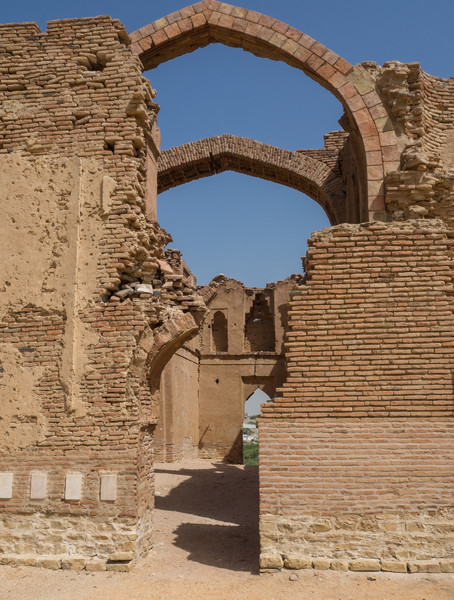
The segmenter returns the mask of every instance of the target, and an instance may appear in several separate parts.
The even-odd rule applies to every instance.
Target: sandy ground
[[[152,554],[140,562],[132,573],[77,573],[66,571],[49,571],[32,568],[0,567],[0,600],[256,600],[454,600],[454,573],[441,575],[364,573],[300,570],[295,580],[290,580],[291,572],[258,575],[258,548],[257,520],[258,492],[256,468],[193,461],[184,463],[157,465],[156,496],[155,548]]]

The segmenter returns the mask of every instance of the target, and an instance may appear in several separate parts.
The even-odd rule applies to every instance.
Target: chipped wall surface
[[[43,373],[43,367],[31,367],[27,368],[23,366],[24,360],[23,353],[12,345],[3,344],[0,348],[1,355],[0,380],[0,396],[2,400],[2,413],[0,417],[0,449],[4,452],[11,452],[18,449],[29,447],[44,439],[47,422],[42,412],[41,404],[35,392],[35,387],[38,383]]]
[[[441,218],[452,227],[453,223],[454,175],[454,165],[452,161],[452,134],[454,127],[454,78],[445,79],[432,76],[422,71],[419,63],[404,64],[392,60],[380,67],[374,63],[363,63],[373,78],[377,91],[382,98],[388,114],[383,117],[383,135],[395,131],[398,147],[389,155],[390,167],[385,183],[386,193],[385,197],[386,205],[390,218],[397,220],[421,217]]]
[[[96,271],[100,255],[102,172],[96,163],[77,159],[38,159],[33,161],[19,156],[0,156],[2,179],[0,202],[4,219],[0,227],[0,250],[4,259],[2,263],[4,278],[2,297],[1,316],[5,318],[27,306],[64,318],[66,324],[62,338],[63,347],[60,372],[61,381],[66,393],[66,403],[73,410],[83,410],[77,385],[87,365],[88,348],[97,341],[97,336],[81,321],[80,314],[90,300],[97,285]],[[2,420],[4,435],[0,444],[7,451],[15,446],[24,448],[42,440],[45,425],[40,402],[36,390],[44,373],[43,366],[25,366],[28,361],[22,358],[35,351],[34,347],[18,347],[6,343],[1,349],[2,359],[2,375],[0,383],[5,404]]]
[[[90,198],[84,199],[84,194],[91,189],[81,182],[81,162],[78,158],[70,159],[44,159],[32,160],[13,154],[0,156],[2,183],[0,191],[0,205],[4,218],[1,224],[0,250],[2,254],[2,310],[9,304],[32,304],[47,310],[64,311],[66,297],[73,292],[76,265],[72,264],[79,248],[86,242],[83,252],[91,252],[90,277],[80,284],[89,287],[88,296],[96,288],[96,270],[99,254],[101,183],[101,173],[97,173],[96,162],[94,169],[97,189],[93,184],[95,200],[89,207]],[[86,239],[79,241],[78,221],[80,209],[93,212],[92,232],[83,232]],[[23,283],[27,281],[27,293],[25,298]],[[89,221],[83,221],[86,228],[90,226]]]

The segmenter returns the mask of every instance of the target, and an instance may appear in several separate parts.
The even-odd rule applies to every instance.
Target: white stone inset
[[[101,475],[101,479],[100,496],[101,501],[115,501],[117,497],[117,475],[113,473],[105,473]]]
[[[8,499],[12,498],[12,493],[13,473],[0,473],[0,499]]]
[[[46,498],[47,494],[47,474],[42,472],[31,472],[30,487],[30,499],[36,500],[40,500]]]
[[[65,500],[81,500],[82,494],[82,473],[70,473],[66,474],[65,483]]]

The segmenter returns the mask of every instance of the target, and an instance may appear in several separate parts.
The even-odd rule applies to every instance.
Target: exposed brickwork
[[[5,283],[0,321],[0,347],[2,351],[0,381],[10,402],[9,429],[1,445],[0,472],[13,472],[12,497],[0,500],[0,507],[5,517],[1,530],[3,552],[94,556],[103,561],[121,551],[131,558],[150,549],[153,447],[152,438],[158,407],[153,388],[146,383],[162,348],[197,327],[192,317],[183,313],[190,308],[203,311],[203,303],[194,289],[178,290],[182,277],[173,272],[165,259],[164,246],[171,238],[156,225],[145,220],[148,160],[158,155],[155,121],[157,110],[149,83],[142,77],[139,60],[129,47],[129,36],[119,22],[106,17],[51,22],[43,34],[33,24],[0,26],[0,100],[0,158],[4,167],[2,186],[11,186],[11,199],[23,189],[24,195],[7,205],[6,223],[16,223],[16,237],[28,235],[34,249],[38,282],[30,283],[29,304],[16,294],[17,281]],[[116,473],[116,500],[110,503],[100,500],[100,480],[103,472]],[[38,501],[30,498],[30,476],[35,470],[47,475],[46,497]],[[75,472],[82,476],[82,488],[76,500],[65,499],[65,476]],[[31,237],[27,223],[21,231],[22,206],[35,218],[36,238]],[[2,257],[9,277],[15,278],[14,249],[11,257]],[[9,529],[19,513],[28,516],[17,531]],[[34,527],[54,535],[34,536]],[[27,405],[36,396],[35,405]],[[60,520],[49,522],[57,514]]]
[[[395,63],[387,63],[379,72],[378,80],[381,92],[387,96],[403,148],[399,169],[389,173],[386,179],[386,206],[394,219],[421,217],[441,218],[452,228],[454,221],[454,78],[444,79],[431,76],[423,72],[418,63],[405,64]]]
[[[261,490],[262,494],[261,513],[300,517],[308,516],[316,518],[339,514],[366,515],[378,513],[395,513],[396,519],[405,512],[418,513],[421,520],[445,509],[452,510],[452,494],[454,483],[454,450],[452,444],[454,420],[450,419],[354,419],[339,418],[296,423],[262,420],[260,430],[267,442],[261,451]],[[437,532],[433,527],[428,529],[433,535]],[[289,449],[282,453],[282,443]],[[300,504],[294,502],[299,495]]]
[[[278,397],[264,408],[264,416],[297,418],[339,416],[361,417],[372,416],[400,416],[437,417],[453,415],[452,376],[450,364],[454,324],[453,320],[451,240],[442,222],[415,222],[390,224],[344,225],[313,234],[306,261],[307,281],[292,297],[289,314],[289,330],[287,334],[287,380]]]
[[[314,559],[345,560],[354,571],[357,558],[402,562],[401,569],[406,573],[408,561],[433,560],[438,566],[441,560],[453,559],[454,547],[451,536],[453,515],[452,500],[454,484],[453,420],[389,419],[341,419],[318,420],[314,422],[264,421],[260,424],[261,459],[260,463],[262,555],[269,561],[272,556],[275,567],[289,558],[288,568],[310,568]]]
[[[317,201],[325,210],[333,224],[344,222],[347,218],[345,185],[341,177],[339,151],[331,146],[321,150],[307,150],[294,152],[274,147],[254,140],[226,134],[197,141],[163,151],[158,162],[158,193],[193,180],[230,170],[273,181],[298,190]],[[340,148],[345,141],[345,135],[338,131],[341,142]],[[359,206],[356,210],[359,219]]]
[[[45,34],[38,32],[34,24],[22,28],[11,25],[0,25],[0,102],[0,155],[13,152],[31,158],[44,155],[75,156],[99,160],[108,175],[117,182],[113,197],[106,237],[102,242],[102,261],[100,265],[99,282],[105,291],[114,289],[132,264],[137,268],[139,263],[146,278],[152,278],[157,266],[155,257],[161,253],[166,239],[158,228],[146,223],[142,212],[145,206],[146,147],[154,126],[158,107],[153,103],[150,85],[141,75],[139,61],[129,47],[129,36],[121,24],[107,16],[90,19],[51,21]],[[148,237],[159,239],[159,243],[151,245]],[[113,237],[126,243],[114,244]],[[146,235],[138,236],[139,229]]]
[[[376,560],[375,570],[388,569],[387,560],[401,561],[400,569],[406,571],[412,560],[433,560],[440,570],[440,559],[451,559],[454,551],[451,538],[454,456],[452,441],[454,408],[450,354],[453,340],[452,268],[452,239],[442,221],[417,221],[402,223],[341,226],[313,234],[306,260],[307,280],[291,297],[287,338],[287,379],[274,402],[264,405],[260,425],[261,458],[260,463],[262,567],[308,568],[321,559],[326,561],[345,560],[345,568],[357,569],[356,558]],[[363,566],[364,570],[374,570],[373,565]]]

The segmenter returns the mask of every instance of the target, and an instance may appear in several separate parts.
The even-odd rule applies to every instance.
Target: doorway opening
[[[261,412],[261,404],[271,400],[269,396],[258,387],[254,393],[246,400],[245,405],[243,425],[243,464],[248,465],[259,465],[259,448],[258,425],[257,420]]]

